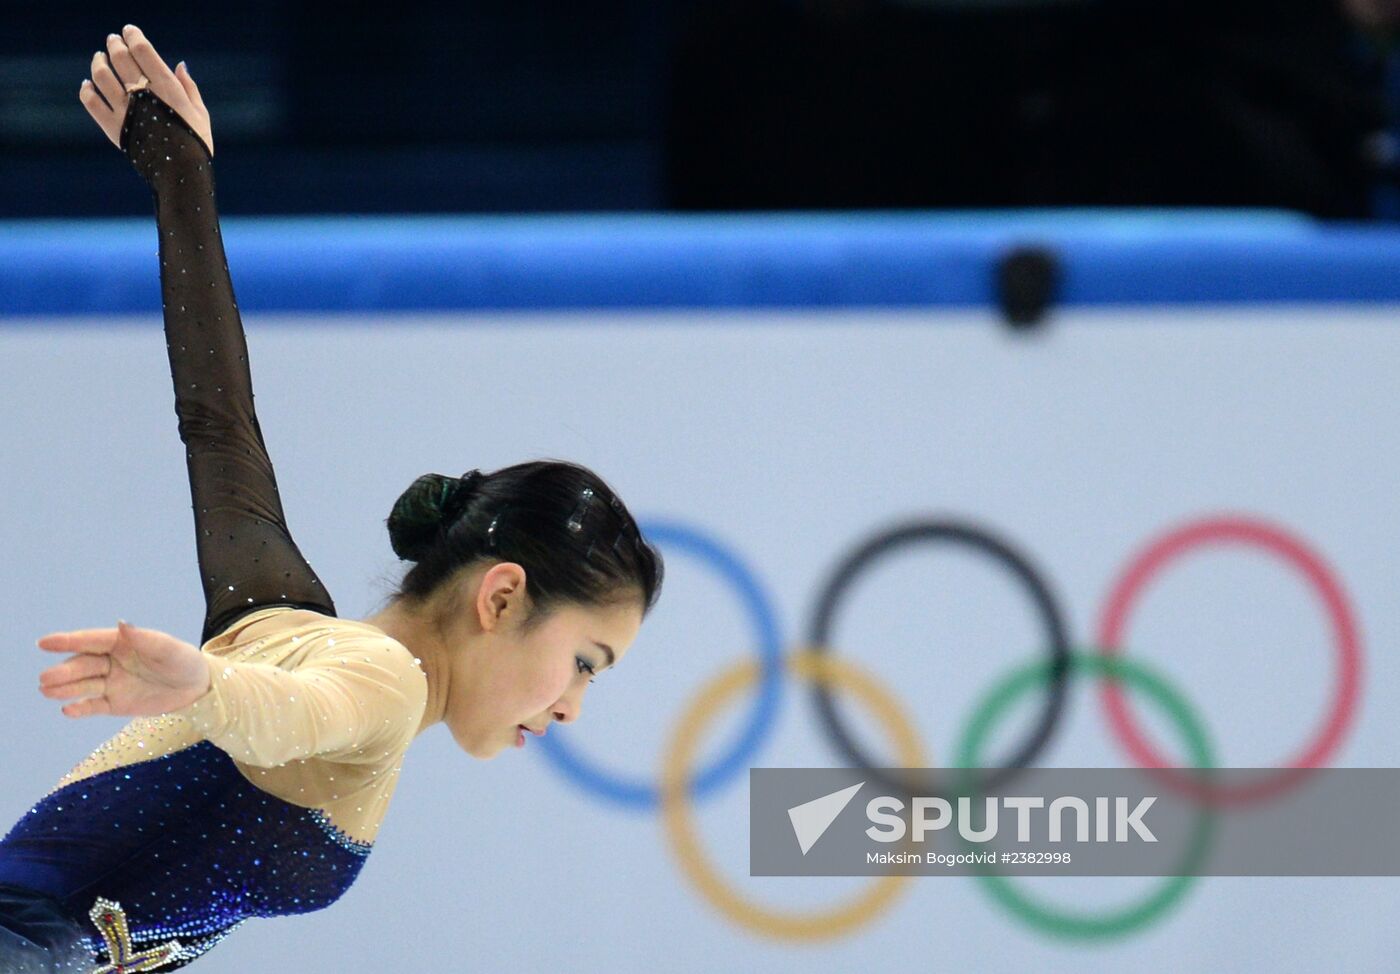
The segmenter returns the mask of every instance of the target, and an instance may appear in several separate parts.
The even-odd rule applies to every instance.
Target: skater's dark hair
[[[664,572],[661,554],[645,540],[620,498],[599,476],[582,466],[557,459],[521,463],[486,474],[474,469],[459,478],[425,473],[398,498],[387,521],[391,547],[400,558],[413,563],[390,601],[422,602],[466,567],[480,563],[513,562],[524,568],[532,612],[524,623],[526,629],[538,624],[552,609],[568,603],[606,607],[636,598],[646,615],[659,597]]]

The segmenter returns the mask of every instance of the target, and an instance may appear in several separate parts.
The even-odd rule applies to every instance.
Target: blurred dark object
[[[1016,330],[1028,330],[1041,324],[1057,296],[1060,280],[1060,263],[1054,251],[1047,247],[1033,246],[1021,246],[1012,249],[1001,258],[997,265],[996,283],[997,303],[1006,322]]]
[[[186,58],[211,110],[220,151],[218,181],[222,213],[457,212],[1108,205],[1286,206],[1328,216],[1364,216],[1383,177],[1396,185],[1400,123],[1384,124],[1380,92],[1397,90],[1382,26],[1400,0],[861,0],[466,0],[458,4],[408,4],[382,16],[350,16],[327,0],[254,0],[196,5],[154,0],[125,15],[92,5],[10,5],[0,51],[0,217],[149,215],[149,202],[128,166],[92,123],[76,97],[93,52],[127,17],[138,22],[170,62]]]
[[[658,134],[671,5],[650,0],[619,0],[571,5],[542,0],[405,5],[370,15],[339,3],[263,0],[195,5],[157,0],[132,13],[89,4],[75,10],[29,5],[7,9],[7,32],[0,39],[0,147],[6,179],[0,182],[0,217],[112,215],[149,215],[149,202],[132,171],[87,115],[76,97],[94,51],[129,19],[139,25],[171,65],[185,57],[209,107],[219,148],[218,183],[222,213],[250,213],[631,210],[660,207]]]
[[[1379,90],[1357,70],[1348,50],[1353,30],[1337,0],[1086,0],[1076,3],[916,8],[867,0],[710,0],[696,5],[676,58],[665,160],[669,200],[678,209],[1117,205],[1288,207],[1327,217],[1362,217],[1369,212],[1372,180],[1365,144],[1383,124]]]
[[[1384,31],[1393,29],[1400,24],[1400,0],[1341,0],[1345,9],[1355,23],[1367,29]]]
[[[1377,176],[1372,213],[1380,220],[1400,221],[1400,0],[1339,0],[1359,30],[1354,46],[1357,63],[1382,94],[1386,124],[1367,143],[1368,156]]]

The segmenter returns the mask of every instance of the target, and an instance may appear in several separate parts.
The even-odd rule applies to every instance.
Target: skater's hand
[[[133,627],[121,620],[117,628],[80,630],[47,635],[38,640],[39,648],[52,652],[78,654],[66,661],[53,666],[40,673],[40,691],[47,697],[62,699],[82,698],[62,706],[62,713],[73,718],[105,713],[117,716],[153,716],[180,709],[200,698],[210,689],[211,676],[207,660],[197,647],[161,631]]]
[[[94,53],[90,69],[92,78],[82,83],[79,94],[80,101],[115,146],[121,147],[120,136],[128,105],[128,91],[146,87],[187,122],[203,141],[212,158],[213,146],[210,118],[198,89],[183,61],[172,71],[137,27],[127,24],[120,34],[109,34],[106,40],[106,50]]]

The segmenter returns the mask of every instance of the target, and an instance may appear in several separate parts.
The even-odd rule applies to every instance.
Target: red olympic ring
[[[1361,668],[1359,639],[1351,608],[1341,586],[1323,560],[1303,544],[1280,529],[1260,521],[1241,517],[1215,517],[1189,523],[1154,541],[1132,562],[1113,589],[1099,625],[1099,648],[1104,657],[1120,654],[1128,613],[1144,586],[1167,562],[1196,546],[1213,542],[1237,542],[1264,548],[1300,570],[1322,599],[1332,625],[1338,669],[1330,710],[1314,740],[1281,770],[1246,787],[1207,786],[1171,772],[1175,767],[1144,738],[1133,719],[1121,688],[1115,681],[1102,681],[1100,693],[1114,731],[1139,766],[1163,772],[1159,776],[1175,788],[1202,802],[1217,805],[1242,804],[1274,795],[1298,783],[1311,770],[1332,758],[1356,712]]]

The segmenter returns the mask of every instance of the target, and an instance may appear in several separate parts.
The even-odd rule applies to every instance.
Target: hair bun
[[[478,470],[472,470],[459,479],[439,474],[423,474],[398,498],[387,521],[392,550],[400,559],[415,562],[423,557],[436,539],[442,527],[455,521],[465,509],[475,492],[476,483],[483,477]]]
[[[441,519],[443,523],[449,524],[455,521],[465,509],[475,495],[477,486],[483,476],[479,470],[472,469],[455,480],[450,489],[444,496],[444,500],[441,506]]]

